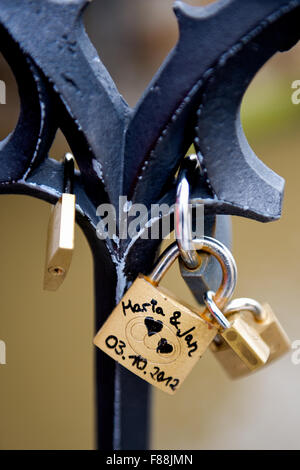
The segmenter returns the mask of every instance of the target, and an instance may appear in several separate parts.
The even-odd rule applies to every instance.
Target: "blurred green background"
[[[0,367],[0,449],[94,449],[93,332],[93,293],[92,260],[89,248],[80,230],[76,229],[76,249],[68,277],[58,292],[49,293],[42,290],[47,225],[50,208],[46,203],[27,197],[15,196],[0,196],[1,227],[0,232],[0,338],[7,344],[7,365]],[[300,120],[300,105],[293,105],[291,83],[300,78],[300,46],[289,52],[277,55],[262,69],[249,87],[242,106],[242,119],[247,137],[256,154],[269,166],[287,180],[282,220],[267,225],[240,218],[233,218],[233,251],[238,265],[239,277],[236,295],[251,297],[270,303],[293,340],[300,339],[299,272],[300,255],[299,188],[300,161],[298,157],[300,146],[299,126]],[[299,430],[300,414],[300,367],[292,364],[290,354],[270,367],[240,381],[230,381],[209,351],[199,362],[175,397],[153,390],[152,449],[223,449],[300,448]],[[130,105],[134,104],[177,38],[177,26],[169,0],[94,0],[84,16],[89,34],[121,92]],[[7,83],[7,105],[0,105],[0,138],[5,137],[14,127],[18,117],[19,107],[16,83],[3,58],[0,64],[0,79]],[[163,283],[191,303],[192,299],[175,266]],[[50,155],[58,159],[69,147],[59,132]],[[200,5],[208,2],[194,1],[189,3]]]

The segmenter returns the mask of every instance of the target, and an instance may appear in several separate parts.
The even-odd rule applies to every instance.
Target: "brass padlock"
[[[252,299],[242,298],[231,301],[225,308],[224,312],[231,320],[240,317],[251,327],[254,328],[268,346],[270,350],[270,354],[266,364],[275,360],[290,350],[291,345],[288,337],[277,318],[268,304],[263,305]],[[250,371],[240,359],[235,355],[226,342],[217,337],[215,341],[211,344],[211,349],[217,359],[223,367],[229,376],[233,379],[248,375]]]
[[[52,209],[49,221],[48,230],[47,245],[44,278],[44,289],[51,291],[57,290],[64,280],[69,269],[74,249],[75,215],[75,196],[73,192],[74,160],[73,155],[66,154],[64,162],[64,191],[60,199]]]
[[[244,366],[251,370],[256,370],[266,363],[270,354],[270,349],[262,338],[255,329],[240,316],[236,316],[229,321],[221,311],[214,300],[214,292],[208,291],[205,295],[204,300],[210,312],[220,325],[221,326],[220,335],[225,341],[228,348],[233,356],[235,356],[241,360]]]
[[[179,255],[178,244],[174,243],[163,253],[151,275],[147,277],[140,275],[129,289],[95,337],[94,344],[125,367],[153,385],[170,394],[174,393],[180,386],[192,368],[207,349],[218,332],[217,328],[199,316],[197,311],[177,299],[166,290],[158,286],[159,282],[170,266]],[[218,259],[222,266],[224,274],[218,294],[225,301],[231,297],[236,281],[236,268],[235,263],[230,252],[226,248],[226,254],[222,251],[218,242],[205,236],[204,240],[194,240],[196,248],[210,253]]]

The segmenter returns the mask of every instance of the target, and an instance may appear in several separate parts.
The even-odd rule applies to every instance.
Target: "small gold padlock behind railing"
[[[51,211],[48,228],[47,245],[44,278],[44,289],[50,291],[56,291],[63,282],[68,272],[71,262],[74,249],[75,219],[75,209],[76,199],[73,191],[74,177],[74,158],[72,154],[66,153],[64,160],[64,186],[62,195]]]
[[[132,372],[153,385],[170,394],[175,393],[198,360],[208,348],[219,331],[218,327],[202,318],[198,311],[182,302],[163,288],[158,287],[160,281],[171,265],[178,257],[180,252],[176,241],[163,253],[151,275],[147,277],[140,275],[129,289],[100,330],[94,340],[95,345]],[[223,271],[223,279],[216,296],[220,305],[225,305],[232,295],[236,282],[236,267],[235,262],[229,250],[217,241],[208,237],[194,241],[195,247],[216,257],[220,263]]]

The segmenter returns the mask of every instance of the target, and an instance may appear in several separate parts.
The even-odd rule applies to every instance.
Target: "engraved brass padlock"
[[[75,196],[73,192],[74,160],[73,155],[66,153],[64,164],[64,191],[60,199],[52,209],[49,221],[45,267],[44,276],[44,290],[55,291],[61,285],[65,278],[70,266],[74,249],[75,215]]]
[[[158,286],[162,277],[180,253],[176,241],[163,253],[151,275],[147,277],[140,275],[129,289],[95,337],[94,344],[110,356],[128,369],[153,385],[170,394],[174,393],[180,386],[194,365],[207,349],[218,332],[216,327],[199,316],[199,313],[177,299],[166,290]],[[210,253],[218,259],[225,274],[218,293],[224,303],[231,297],[236,281],[236,266],[231,254],[227,248],[225,253],[217,241],[206,237],[200,240],[193,240],[196,248]]]
[[[261,305],[261,304],[252,299],[242,298],[231,301],[225,308],[224,311],[231,321],[240,316],[251,327],[255,329],[256,331],[268,346],[270,350],[270,354],[266,364],[275,360],[290,350],[290,340],[273,312],[268,304]],[[217,359],[231,378],[238,378],[249,374],[249,370],[245,365],[233,352],[225,341],[218,338],[211,344],[211,349]]]
[[[208,291],[204,298],[206,304],[210,312],[220,325],[221,326],[220,335],[226,342],[226,344],[232,355],[238,357],[246,367],[251,370],[255,370],[264,365],[268,360],[270,353],[270,349],[262,338],[255,329],[240,316],[236,316],[229,321],[220,310],[214,300],[214,294],[212,291]]]

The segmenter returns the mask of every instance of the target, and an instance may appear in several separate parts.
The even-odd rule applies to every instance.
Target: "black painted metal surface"
[[[77,219],[89,242],[94,256],[96,308],[96,330],[101,325],[122,295],[124,290],[140,271],[149,272],[160,240],[127,239],[101,241],[96,234],[97,218],[96,209],[100,203],[110,202],[118,208],[118,196],[125,195],[133,202],[144,202],[149,208],[152,203],[175,201],[174,175],[189,146],[194,143],[202,161],[203,173],[193,189],[193,200],[205,203],[206,215],[233,214],[263,221],[276,220],[280,215],[284,181],[260,161],[249,147],[240,125],[239,110],[244,92],[255,73],[274,53],[291,47],[299,38],[300,0],[224,0],[206,7],[192,7],[176,1],[175,9],[180,31],[179,41],[151,82],[135,109],[130,109],[119,93],[86,34],[82,20],[83,9],[89,4],[86,0],[0,0],[0,38],[1,50],[12,69],[18,83],[21,102],[21,115],[15,130],[0,146],[0,193],[27,194],[55,204],[63,186],[63,166],[50,159],[48,153],[57,129],[61,128],[68,141],[80,169],[76,176]],[[140,449],[147,447],[149,415],[149,389],[147,385],[103,354],[97,351],[97,396],[99,449]]]

